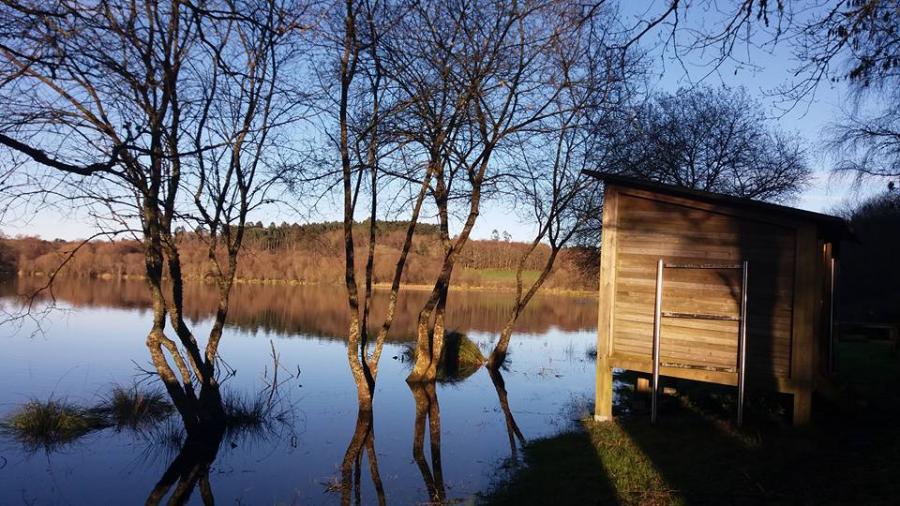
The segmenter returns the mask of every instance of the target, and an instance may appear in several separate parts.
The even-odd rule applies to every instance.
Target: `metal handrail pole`
[[[653,360],[651,398],[651,423],[656,423],[658,411],[659,372],[660,364],[660,339],[661,317],[663,274],[664,264],[663,259],[659,258],[657,266],[657,272],[655,302],[654,319],[653,344]]]
[[[743,420],[745,393],[745,385],[747,345],[747,323],[748,317],[747,313],[749,261],[743,260],[740,317],[739,344],[738,385],[738,405],[737,422],[738,426],[742,426]]]

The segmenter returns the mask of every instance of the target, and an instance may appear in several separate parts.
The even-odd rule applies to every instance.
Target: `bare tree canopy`
[[[649,101],[634,108],[617,130],[620,137],[617,148],[604,163],[606,170],[625,173],[659,182],[742,197],[781,202],[796,196],[808,181],[810,172],[803,149],[797,140],[768,123],[759,105],[749,98],[744,90],[701,88],[679,90],[675,93],[654,95]]]
[[[699,56],[711,74],[727,62],[743,65],[760,66],[750,56],[752,48],[762,49],[764,54],[778,46],[788,47],[795,63],[785,81],[773,91],[782,98],[787,107],[813,102],[821,85],[845,85],[848,97],[844,118],[835,122],[827,143],[838,159],[835,170],[852,174],[859,179],[895,179],[900,176],[900,105],[900,4],[893,0],[807,0],[792,2],[781,0],[745,0],[728,4],[707,0],[696,2],[671,0],[649,18],[640,21],[634,28],[633,44],[659,29],[665,53],[679,60],[690,52]],[[700,26],[688,26],[685,20],[690,13],[706,16]]]
[[[213,434],[223,426],[218,352],[248,214],[265,202],[293,150],[284,148],[290,134],[284,128],[302,117],[304,100],[295,82],[298,37],[303,31],[306,6],[290,1],[202,2],[81,2],[65,0],[42,2],[8,0],[0,3],[0,98],[6,106],[0,125],[0,145],[26,159],[5,189],[12,202],[58,198],[87,206],[105,223],[112,222],[142,239],[147,283],[152,296],[153,320],[146,342],[154,366],[190,434]],[[219,289],[218,309],[205,345],[196,339],[184,316],[183,276],[177,231],[179,224],[204,228],[210,275]],[[176,339],[166,334],[167,319]]]
[[[900,228],[900,194],[896,191],[890,191],[865,200],[857,205],[841,210],[842,216],[850,222],[858,241],[847,242],[842,246],[840,279],[841,293],[840,317],[846,321],[896,321],[900,316],[900,295],[896,288],[900,283],[900,271],[894,267],[900,250],[900,236],[897,232]]]

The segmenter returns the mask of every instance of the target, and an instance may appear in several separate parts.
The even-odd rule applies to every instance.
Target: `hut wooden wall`
[[[792,339],[793,295],[797,234],[795,228],[765,220],[748,212],[640,190],[616,188],[617,212],[613,231],[615,235],[615,284],[613,301],[610,352],[612,356],[648,358],[651,354],[652,342],[656,264],[659,258],[676,263],[738,263],[745,259],[750,261],[748,314],[748,375],[749,379],[782,378],[790,376]],[[661,361],[710,367],[735,367],[738,333],[738,322],[677,319],[664,319],[661,334]],[[662,311],[738,315],[740,296],[739,271],[666,269]]]

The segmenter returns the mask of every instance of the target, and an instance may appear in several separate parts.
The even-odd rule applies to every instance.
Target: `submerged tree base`
[[[425,383],[433,381],[451,383],[463,381],[472,375],[484,365],[486,360],[477,344],[471,340],[463,333],[453,331],[445,333],[441,359],[436,368],[436,377],[432,379],[422,376],[416,376],[412,373],[407,379],[407,383]],[[416,363],[415,347],[408,347],[403,352],[405,362]]]

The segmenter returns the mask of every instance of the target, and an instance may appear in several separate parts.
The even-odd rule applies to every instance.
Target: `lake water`
[[[487,488],[515,455],[521,440],[510,429],[513,420],[525,440],[556,434],[584,413],[594,389],[594,363],[587,353],[595,346],[596,298],[544,294],[532,302],[512,339],[508,368],[502,372],[506,397],[483,368],[460,382],[438,383],[433,393],[413,390],[404,381],[411,365],[401,357],[411,339],[414,317],[426,293],[411,291],[401,297],[396,323],[381,360],[374,404],[372,450],[350,477],[342,474],[342,463],[358,429],[356,391],[346,358],[346,304],[342,287],[237,286],[229,323],[220,348],[221,357],[237,373],[225,381],[222,390],[247,396],[265,390],[272,373],[271,344],[280,356],[283,416],[260,434],[227,434],[197,491],[188,490],[189,502],[199,504],[211,497],[221,504],[339,504],[342,500],[341,486],[350,487],[350,500],[364,504],[426,504],[439,486],[448,501],[464,501]],[[116,385],[130,385],[137,380],[151,388],[155,379],[142,374],[140,368],[151,368],[144,340],[151,321],[143,282],[77,280],[59,282],[53,291],[60,309],[37,322],[23,321],[20,329],[6,323],[0,338],[0,419],[8,416],[30,400],[56,399],[83,405],[97,404]],[[0,434],[0,504],[143,504],[177,459],[180,442],[176,416],[142,431],[110,428],[96,431],[54,449],[25,447],[7,431]],[[447,318],[448,328],[465,333],[487,354],[499,334],[512,294],[451,291]],[[187,289],[188,315],[198,338],[208,332],[215,301],[206,287],[191,284]],[[15,304],[15,293],[27,291],[32,280],[19,279],[2,286],[2,304],[8,308]],[[426,396],[432,410],[427,430],[416,414]],[[371,455],[376,455],[381,488],[372,479]],[[385,303],[383,293],[375,302],[376,322]],[[425,452],[413,455],[417,437]]]

